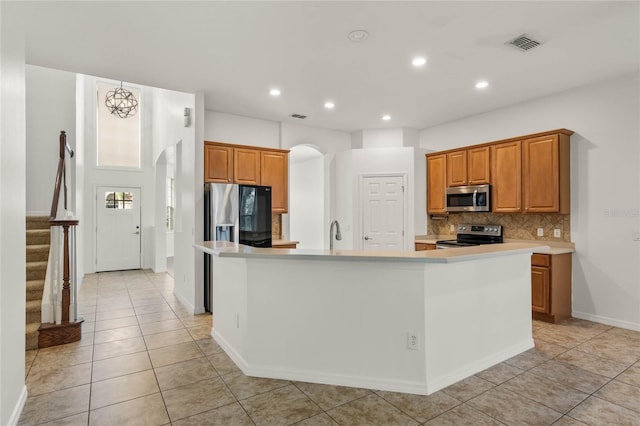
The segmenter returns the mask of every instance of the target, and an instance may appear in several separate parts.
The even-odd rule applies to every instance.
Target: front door
[[[404,239],[405,217],[404,182],[403,176],[363,176],[362,181],[363,194],[361,206],[362,216],[363,250],[404,250],[405,244]]]
[[[96,272],[135,269],[139,269],[141,265],[140,193],[140,188],[97,187],[96,224]]]

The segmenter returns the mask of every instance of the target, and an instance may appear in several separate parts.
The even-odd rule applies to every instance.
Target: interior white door
[[[135,269],[139,269],[141,265],[140,193],[140,188],[98,187],[96,198],[96,272]]]
[[[404,250],[404,236],[405,220],[404,207],[405,203],[404,196],[404,180],[402,176],[364,176],[363,181],[362,214],[363,250]]]

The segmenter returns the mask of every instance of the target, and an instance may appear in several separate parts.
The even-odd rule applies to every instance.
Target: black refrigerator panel
[[[271,187],[267,186],[259,186],[239,185],[239,243],[255,247],[272,247],[272,232]]]

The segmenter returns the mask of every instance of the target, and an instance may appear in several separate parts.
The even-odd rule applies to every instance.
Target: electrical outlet
[[[543,228],[537,228],[537,236],[540,237],[544,236],[544,232]]]
[[[450,224],[450,230],[451,232],[455,232],[455,226],[452,224]]]
[[[411,331],[407,332],[407,348],[411,350],[419,350],[420,346],[419,334],[416,332]]]
[[[561,236],[561,230],[557,228],[555,229],[554,230],[554,238],[561,238],[562,234]]]

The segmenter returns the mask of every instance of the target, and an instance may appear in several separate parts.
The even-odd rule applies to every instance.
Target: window
[[[167,231],[173,231],[174,229],[175,198],[175,179],[168,176],[167,180],[166,197],[167,197],[166,204],[166,227]]]
[[[105,208],[124,209],[133,209],[133,193],[129,192],[105,192]]]
[[[97,88],[97,166],[108,167],[141,168],[141,159],[140,108],[135,116],[127,118],[121,118],[116,115],[112,115],[105,105],[106,93],[118,86],[114,84],[98,83]],[[140,103],[140,90],[127,87],[134,95]]]

